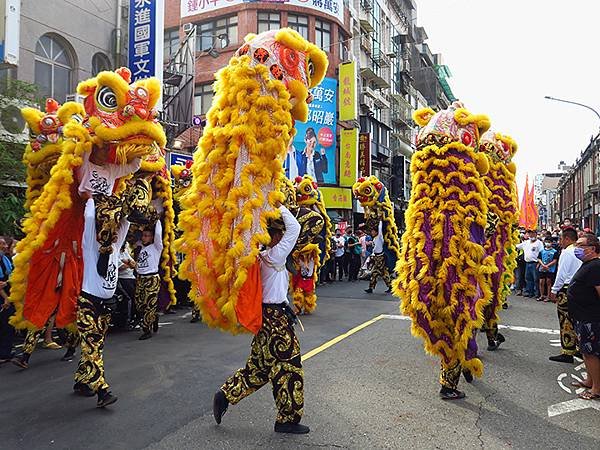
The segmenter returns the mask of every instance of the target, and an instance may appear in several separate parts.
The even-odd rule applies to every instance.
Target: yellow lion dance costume
[[[490,303],[484,310],[484,327],[488,341],[488,350],[495,350],[505,339],[503,335],[498,332],[498,314],[510,292],[510,286],[513,280],[516,266],[516,255],[515,246],[519,242],[518,229],[518,207],[516,179],[516,167],[512,159],[517,150],[517,143],[509,136],[501,134],[492,130],[489,130],[482,135],[479,148],[488,158],[490,169],[483,179],[488,191],[488,226],[486,232],[487,238],[485,246],[486,254],[492,258],[498,270],[490,275],[490,284],[492,295]]]
[[[473,375],[482,376],[483,365],[477,357],[476,330],[483,324],[483,308],[490,302],[489,274],[494,271],[492,258],[486,256],[484,245],[488,211],[486,189],[482,176],[488,172],[487,157],[477,152],[480,135],[490,127],[489,120],[486,116],[471,114],[457,102],[450,107],[437,113],[429,108],[416,111],[413,118],[421,128],[417,137],[417,149],[411,161],[412,190],[406,217],[406,230],[402,237],[401,255],[396,268],[398,276],[394,283],[394,294],[401,298],[401,311],[412,318],[411,333],[424,339],[426,352],[439,356],[441,360],[440,395],[446,399],[461,398],[465,395],[456,389],[463,369],[468,382]]]
[[[67,102],[61,105],[52,98],[47,98],[45,108],[45,112],[28,107],[22,109],[21,113],[28,126],[30,138],[23,155],[23,162],[26,167],[26,180],[27,188],[26,192],[25,209],[29,210],[40,195],[45,185],[50,178],[51,169],[56,163],[61,155],[63,140],[63,127],[72,120],[82,124],[85,114],[82,104],[74,102]]]
[[[102,72],[92,79],[79,83],[77,90],[84,98],[85,117],[82,124],[77,116],[81,113],[79,107],[65,104],[62,133],[63,137],[60,154],[41,193],[31,205],[29,217],[24,221],[23,230],[25,237],[18,244],[14,270],[10,277],[11,287],[10,301],[15,305],[16,312],[10,323],[17,328],[39,329],[45,325],[50,317],[56,312],[56,327],[73,326],[76,316],[76,303],[81,287],[83,272],[81,241],[82,240],[84,203],[78,192],[77,168],[82,165],[85,154],[92,151],[92,147],[107,147],[111,162],[122,163],[152,152],[155,147],[164,147],[166,139],[162,128],[156,120],[157,114],[154,107],[160,95],[160,83],[155,79],[145,79],[130,85],[130,71],[124,67],[114,72]]]
[[[359,201],[364,210],[364,214],[365,224],[368,230],[378,229],[380,220],[383,226],[384,248],[384,253],[387,267],[390,273],[394,272],[396,264],[400,254],[400,247],[398,233],[398,229],[395,221],[393,207],[386,188],[376,176],[369,176],[368,178],[360,177],[352,188],[353,194]]]
[[[207,124],[194,159],[192,188],[182,199],[183,210],[179,223],[184,235],[177,242],[185,258],[179,271],[192,283],[191,297],[198,305],[204,321],[209,325],[234,333],[246,330],[257,332],[262,323],[259,263],[257,259],[260,245],[268,244],[270,239],[266,229],[267,220],[278,218],[277,203],[283,200],[280,188],[283,175],[282,162],[293,134],[293,119],[307,121],[309,89],[319,84],[328,68],[326,54],[289,28],[245,37],[245,43],[236,53],[227,66],[216,74],[215,95],[212,106],[207,115]]]
[[[301,226],[301,234],[292,256],[295,271],[291,279],[294,306],[302,313],[311,314],[316,308],[317,297],[315,290],[320,268],[329,260],[329,247],[333,233],[331,222],[327,214],[323,200],[317,184],[308,174],[302,177],[296,177],[294,187],[298,209],[295,214]]]

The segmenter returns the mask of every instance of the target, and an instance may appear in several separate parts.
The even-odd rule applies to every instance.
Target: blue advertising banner
[[[129,5],[129,59],[128,66],[132,73],[132,81],[155,76],[162,78],[163,29],[164,17],[164,0],[130,0]]]
[[[337,87],[337,80],[332,78],[324,78],[321,84],[312,90],[313,100],[309,105],[309,115],[307,123],[295,122],[297,132],[292,143],[288,149],[288,153],[284,163],[285,172],[287,177],[293,180],[297,176],[310,175],[320,184],[326,184],[335,185],[337,180],[336,166],[336,129],[337,119],[336,115]]]

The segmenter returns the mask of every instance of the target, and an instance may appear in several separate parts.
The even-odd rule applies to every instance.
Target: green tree
[[[19,238],[22,236],[20,224],[25,212],[23,206],[25,199],[25,192],[26,186],[25,182],[26,172],[22,160],[25,145],[20,143],[0,141],[0,235],[7,235]],[[42,104],[42,100],[38,96],[37,86],[27,82],[7,78],[0,81],[0,97],[7,99],[15,99],[24,100],[31,104]]]

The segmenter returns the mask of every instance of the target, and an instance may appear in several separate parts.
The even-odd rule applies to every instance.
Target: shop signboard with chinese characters
[[[352,209],[352,193],[351,189],[347,188],[329,187],[324,187],[319,189],[322,195],[323,200],[324,204],[327,209]]]
[[[357,181],[357,164],[358,142],[358,129],[354,128],[347,130],[342,130],[340,138],[340,170],[339,185],[345,187],[350,187]]]
[[[156,76],[162,83],[163,62],[164,20],[164,0],[129,0],[129,61],[128,66],[132,73],[132,81]]]
[[[259,3],[272,5],[272,8],[276,10],[278,4],[282,4],[301,7],[317,11],[335,18],[342,24],[344,23],[344,4],[343,0],[181,0],[180,7],[180,13],[182,18],[215,11],[232,6],[239,5],[245,3]]]
[[[357,116],[356,87],[356,63],[353,61],[349,62],[343,63],[339,65],[339,112],[341,121],[345,121],[356,120]]]
[[[359,133],[358,165],[359,177],[365,177],[370,176],[371,168],[371,162],[370,139],[370,133]]]
[[[337,80],[325,77],[321,84],[311,90],[314,99],[309,105],[309,113],[307,123],[295,121],[296,134],[289,148],[283,165],[287,177],[293,180],[296,176],[310,175],[320,184],[335,185],[337,180],[336,167],[336,129],[337,121],[336,116]]]

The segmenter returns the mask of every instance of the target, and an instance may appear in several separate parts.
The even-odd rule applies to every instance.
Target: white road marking
[[[559,330],[548,329],[542,328],[533,328],[520,326],[506,325],[499,325],[499,328],[525,332],[547,334],[553,335],[557,335],[560,333]],[[410,321],[411,319],[410,317],[401,315],[385,314],[381,316],[385,319],[400,320],[405,320]]]
[[[591,408],[595,409],[600,411],[600,401],[594,400],[586,400],[577,398],[575,399],[555,404],[548,407],[548,417],[552,417],[571,412],[584,409]]]
[[[185,319],[192,316],[192,312],[190,312],[192,311],[188,312],[180,316],[179,317],[179,318],[184,319]]]

